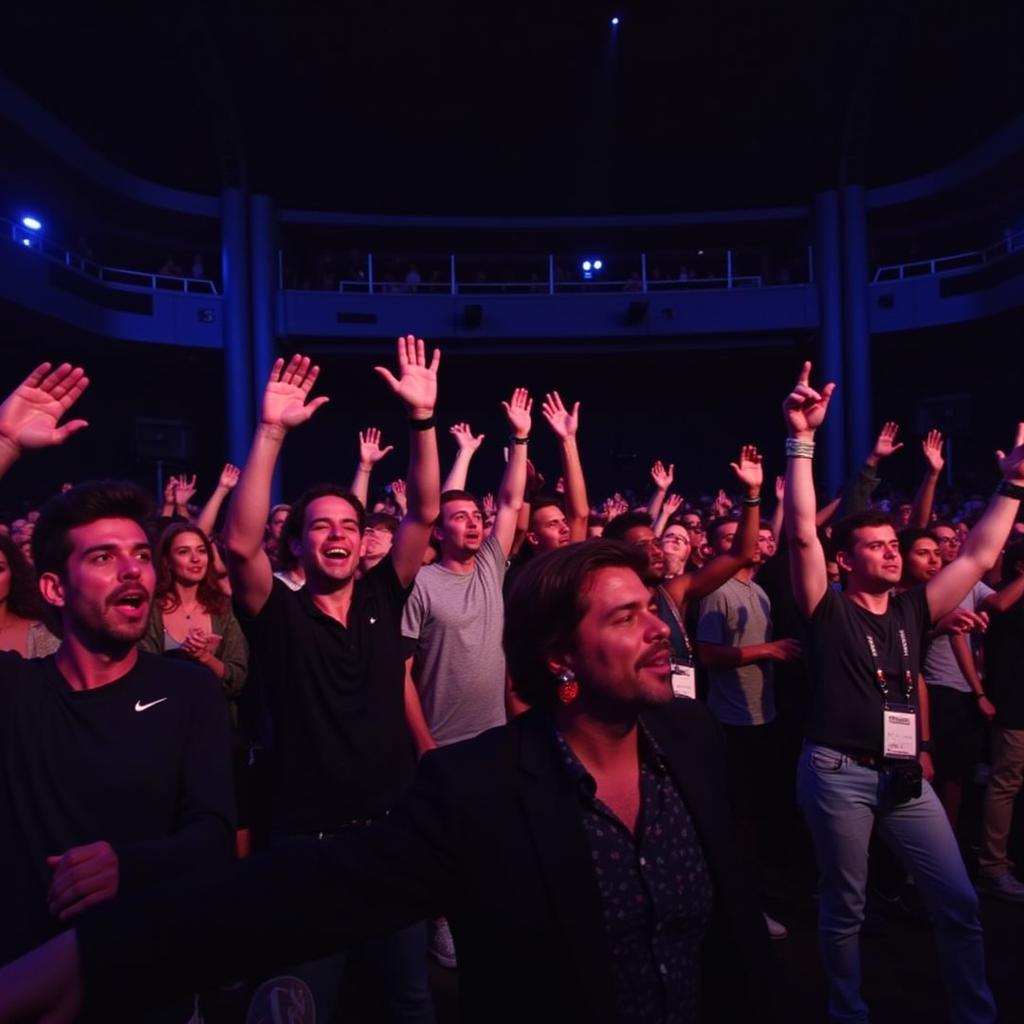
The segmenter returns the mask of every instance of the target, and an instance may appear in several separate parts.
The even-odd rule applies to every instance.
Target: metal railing
[[[1006,258],[1015,252],[1024,249],[1024,230],[1006,236],[998,242],[984,249],[963,252],[951,255],[880,267],[876,270],[872,280],[875,284],[913,278],[968,271]]]
[[[568,262],[579,268],[579,262],[549,254],[542,257],[447,256],[367,255],[363,265],[347,268],[349,274],[320,271],[317,283],[287,284],[284,252],[278,252],[279,288],[295,291],[337,291],[350,294],[437,295],[513,295],[680,292],[765,287],[762,275],[734,274],[732,251],[725,251],[718,271],[671,276],[662,274],[658,268],[648,273],[648,254],[643,253],[630,257],[615,255],[606,261],[615,263],[606,277],[602,270],[566,272],[563,265]],[[490,278],[480,268],[489,263],[504,264],[498,274],[508,274],[508,264],[519,264],[521,276]],[[424,272],[412,271],[404,274],[394,269],[398,264],[424,266]],[[676,257],[675,266],[683,262]]]
[[[16,222],[0,216],[0,236],[46,259],[111,287],[139,289],[154,291],[175,291],[192,294],[218,295],[215,283],[207,279],[160,274],[102,265],[47,239],[41,231],[33,231]]]

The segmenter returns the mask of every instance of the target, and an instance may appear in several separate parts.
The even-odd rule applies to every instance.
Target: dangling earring
[[[557,693],[559,701],[566,706],[572,703],[578,696],[579,687],[576,681],[574,674],[571,670],[566,669],[558,676],[559,682]]]

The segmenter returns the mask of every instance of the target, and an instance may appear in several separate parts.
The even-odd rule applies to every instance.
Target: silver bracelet
[[[787,438],[785,442],[785,453],[787,457],[804,458],[813,458],[815,450],[815,442],[803,440],[795,438]]]

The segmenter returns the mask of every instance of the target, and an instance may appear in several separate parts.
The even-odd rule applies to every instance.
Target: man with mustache
[[[153,513],[147,494],[131,483],[88,483],[53,498],[43,507],[32,541],[41,594],[61,623],[62,644],[54,656],[29,662],[12,653],[0,653],[0,906],[0,963],[5,963],[68,926],[84,909],[125,892],[230,859],[235,834],[228,717],[217,687],[195,665],[141,653],[136,646],[145,631],[155,584],[151,547],[144,525]],[[0,475],[26,450],[59,444],[86,424],[81,419],[57,426],[88,384],[82,370],[42,364],[0,406]],[[188,1000],[155,1019],[183,1020],[192,1006]]]

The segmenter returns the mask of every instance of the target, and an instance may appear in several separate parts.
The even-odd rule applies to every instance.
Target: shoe
[[[782,940],[788,937],[788,929],[782,924],[764,912],[763,916],[770,938],[777,941]]]
[[[983,876],[978,880],[977,887],[980,892],[1011,902],[1024,902],[1024,884],[1009,872],[1004,872],[997,875],[989,876]]]
[[[452,969],[457,967],[456,951],[453,939],[447,920],[442,917],[432,922],[430,946],[430,953],[441,966]]]

